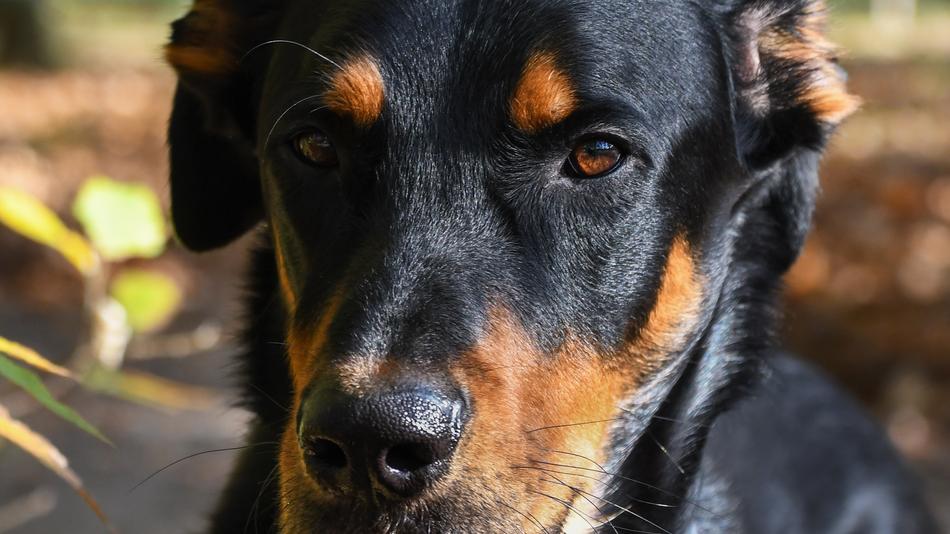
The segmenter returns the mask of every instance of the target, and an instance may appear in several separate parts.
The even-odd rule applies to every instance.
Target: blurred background
[[[43,374],[47,390],[111,440],[110,447],[41,405],[35,382],[0,377],[0,407],[60,450],[118,530],[143,534],[200,531],[236,452],[212,452],[178,463],[129,491],[162,466],[196,452],[240,446],[246,414],[233,406],[230,374],[246,241],[208,255],[192,256],[167,240],[168,228],[153,203],[167,209],[165,130],[174,78],[160,59],[168,23],[185,11],[184,0],[0,0],[0,221],[7,206],[6,226],[0,223],[0,336],[27,346],[79,376],[82,382]],[[789,347],[823,367],[871,408],[922,479],[946,530],[950,533],[950,0],[832,0],[832,37],[843,46],[851,88],[865,100],[864,107],[838,133],[824,162],[823,189],[814,229],[804,254],[788,278],[786,336]],[[102,532],[94,512],[53,471],[10,443],[0,442],[0,533]],[[109,217],[128,220],[121,207],[133,204],[158,215],[117,232]],[[64,226],[42,210],[43,204],[57,214]],[[135,245],[151,239],[146,251]]]

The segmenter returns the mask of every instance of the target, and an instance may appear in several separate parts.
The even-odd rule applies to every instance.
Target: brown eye
[[[598,139],[583,142],[575,147],[570,156],[569,161],[572,168],[578,177],[589,178],[602,176],[616,169],[623,160],[623,152],[614,144],[606,140]]]
[[[294,148],[298,155],[306,161],[314,165],[322,167],[331,167],[336,166],[338,162],[336,150],[327,136],[320,131],[314,130],[298,135],[293,141]]]

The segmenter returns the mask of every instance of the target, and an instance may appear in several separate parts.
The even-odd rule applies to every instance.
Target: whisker
[[[269,445],[280,445],[276,442],[262,442],[260,443],[250,444],[242,446],[207,450],[194,453],[181,458],[170,463],[152,473],[131,488],[127,493],[130,494],[156,476],[168,469],[184,461],[200,456],[208,454],[222,452],[237,451],[260,446]]]
[[[271,482],[274,480],[278,470],[279,464],[275,464],[263,481],[261,485],[261,488],[254,501],[247,517],[244,528],[244,533],[247,533],[252,517],[255,522],[255,532],[258,532],[257,515],[261,497]]]
[[[602,501],[622,511],[627,513],[640,520],[658,529],[665,534],[673,534],[661,526],[653,522],[641,515],[627,508],[612,502],[609,500],[585,491],[579,488],[565,484],[568,487],[574,491],[581,494],[585,494]]]
[[[516,469],[526,469],[537,470],[549,474],[557,474],[588,479],[597,482],[601,482],[600,478],[594,476],[544,468],[535,466],[521,466],[515,465],[510,467]],[[624,493],[622,496],[636,503],[663,508],[678,508],[678,506],[673,504],[661,503],[637,498]]]
[[[540,431],[554,429],[571,427],[589,425],[602,423],[607,422],[611,422],[619,420],[619,418],[611,418],[605,419],[592,421],[573,423],[566,424],[552,425],[546,426],[525,431],[525,432],[529,434]]]
[[[652,419],[679,424],[686,426],[698,428],[709,428],[711,425],[702,424],[669,417],[658,415],[653,415],[649,418]],[[639,414],[630,409],[619,406],[617,408],[643,422],[644,418]]]
[[[571,452],[552,449],[542,449],[551,452],[571,456],[582,459],[591,463],[598,467],[603,474],[607,474],[611,476],[601,464],[590,458],[580,454]],[[627,497],[636,502],[644,504],[667,508],[674,508],[678,507],[675,505],[648,501],[627,496]]]
[[[646,433],[650,438],[678,470],[682,475],[686,475],[684,468],[677,462],[669,452],[665,446],[648,430],[646,430]]]
[[[647,428],[645,432],[647,435],[658,447],[671,462],[681,474],[685,475],[686,473],[684,468],[673,457],[666,447],[659,441],[651,431]],[[592,460],[588,458],[578,455],[564,452],[563,454],[570,454],[584,459],[602,468],[602,467]],[[638,415],[624,408],[620,407],[621,410],[635,417],[639,417]],[[621,419],[619,418],[615,418],[610,420],[598,421],[592,422],[594,423],[611,421]],[[593,424],[591,423],[579,423],[582,424]],[[548,429],[553,427],[544,427]],[[561,451],[552,451],[556,453]]]
[[[632,533],[637,534],[661,534],[656,531],[651,531],[621,527],[613,527],[620,531]]]
[[[259,393],[264,396],[264,397],[286,413],[290,413],[290,410],[285,406],[278,402],[265,391],[261,388],[254,384],[250,384],[251,387]]]
[[[681,496],[673,492],[645,482],[616,473],[609,472],[605,470],[599,470],[570,465],[538,460],[534,460],[534,463],[584,471],[600,473],[636,484],[659,492],[687,503],[711,514],[715,514],[714,512],[691,500]]]
[[[300,47],[306,50],[317,57],[333,65],[339,69],[343,69],[340,65],[331,59],[308,46],[296,41],[283,39],[275,39],[263,42],[251,48],[244,54],[240,60],[241,63],[251,54],[262,47],[274,44],[288,44]]]
[[[280,114],[270,129],[263,145],[263,149],[266,149],[269,143],[270,138],[281,120],[294,108],[303,103],[324,96],[321,94],[314,95],[310,95],[299,100],[291,105]],[[316,108],[320,110],[324,108]]]
[[[590,458],[580,454],[567,451],[558,450],[556,449],[543,448],[541,449],[550,452],[571,456],[577,458],[582,459],[594,465],[602,471],[606,473],[605,468],[601,464],[594,460]]]
[[[591,532],[595,532],[597,530],[593,525],[583,513],[578,510],[566,501],[557,498],[546,493],[528,489],[527,492],[547,497],[565,506],[568,510],[573,512],[577,515],[589,525]]]
[[[580,492],[579,489],[567,484],[552,473],[547,473],[547,475],[551,477],[560,484],[579,493],[582,498],[598,511],[601,517],[605,518],[607,517],[602,508],[589,499],[584,494],[584,492]],[[615,534],[619,534],[616,528],[610,521],[602,521],[602,525],[605,524],[611,527]]]
[[[539,529],[541,533],[547,534],[547,531],[537,518],[536,518],[531,514],[522,512],[516,508],[501,501],[495,501],[499,504],[517,513],[526,519],[534,523]],[[522,529],[523,534],[525,529]]]

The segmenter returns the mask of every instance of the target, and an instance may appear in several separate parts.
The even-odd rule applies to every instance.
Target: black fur
[[[261,22],[228,44],[247,52],[228,79],[209,80],[183,70],[171,125],[173,218],[181,242],[198,251],[221,246],[263,220],[289,239],[285,252],[299,303],[294,317],[288,317],[279,293],[271,239],[253,259],[242,379],[248,408],[256,415],[244,452],[213,519],[212,533],[277,531],[276,449],[294,398],[283,342],[289,325],[310,326],[341,279],[349,280],[348,294],[330,331],[330,355],[397,354],[418,365],[442,365],[476,344],[485,329],[492,303],[501,299],[545,350],[559,346],[569,332],[607,351],[636,337],[654,307],[670,243],[683,234],[699,260],[704,294],[700,320],[685,349],[672,354],[625,405],[624,420],[613,433],[607,470],[614,475],[605,498],[622,513],[598,532],[874,533],[927,534],[934,529],[913,486],[881,432],[817,374],[779,354],[774,334],[781,277],[797,257],[812,217],[820,152],[835,125],[808,105],[809,78],[819,66],[770,55],[756,40],[762,27],[795,36],[813,13],[816,0],[726,0],[661,2],[642,0],[410,0],[310,1],[218,0]],[[513,127],[507,114],[509,97],[530,52],[551,50],[574,83],[581,105],[566,121],[529,136]],[[304,99],[321,92],[335,59],[366,50],[379,60],[387,94],[381,119],[364,130]],[[563,163],[573,142],[591,135],[608,137],[629,155],[624,165],[608,176],[587,181],[568,174]],[[310,168],[291,153],[290,138],[314,124],[332,136],[342,163],[334,171]],[[432,523],[404,524],[401,531],[490,532],[492,520],[433,510]],[[364,532],[374,523],[350,524],[309,511],[314,529]],[[255,48],[269,39],[292,40],[326,55],[326,59],[286,42]]]

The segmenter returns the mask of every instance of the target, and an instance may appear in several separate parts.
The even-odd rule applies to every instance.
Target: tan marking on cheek
[[[568,485],[592,494],[598,490],[590,472],[605,460],[604,447],[612,420],[617,417],[619,401],[632,386],[632,373],[626,368],[611,365],[606,358],[578,341],[569,341],[554,354],[542,354],[513,320],[500,311],[494,315],[492,331],[476,349],[465,355],[451,370],[453,377],[468,391],[472,401],[473,414],[457,453],[450,478],[470,488],[487,487],[486,492],[471,497],[489,502],[494,498],[517,504],[521,513],[532,515],[549,528],[564,515],[565,506],[540,493],[572,503],[576,508],[585,509],[584,502]],[[524,529],[538,529],[534,523],[524,519]],[[596,508],[585,512],[596,517]]]
[[[622,411],[621,407],[647,373],[660,366],[673,351],[681,349],[699,317],[702,283],[685,237],[678,237],[672,242],[654,309],[635,340],[617,352],[601,353],[582,341],[570,338],[553,354],[545,354],[536,348],[514,318],[500,311],[493,314],[491,331],[475,350],[463,356],[450,373],[470,394],[474,411],[452,468],[460,484],[477,477],[497,496],[521,505],[519,511],[532,515],[548,528],[564,518],[565,507],[550,497],[568,502],[592,524],[604,519],[597,507],[592,505],[609,477],[596,477],[605,463],[610,431]],[[588,524],[572,511],[566,525],[572,531]],[[524,529],[538,529],[531,521],[524,520]]]
[[[320,506],[319,498],[322,494],[318,486],[307,473],[302,454],[297,441],[297,434],[294,424],[296,420],[296,412],[289,416],[280,441],[278,456],[278,498],[280,503],[278,521],[281,533],[300,533],[308,531],[306,527],[300,523],[305,515],[302,511],[309,507]]]
[[[295,312],[297,298],[288,270],[286,263],[286,259],[282,247],[281,240],[275,229],[274,234],[274,245],[278,277],[282,295],[289,312],[291,315]]]
[[[327,344],[329,337],[329,330],[345,298],[345,285],[341,283],[332,294],[325,305],[316,326],[312,328],[296,325],[292,326],[288,335],[288,351],[290,356],[291,370],[295,392],[295,406],[299,405],[300,395],[314,377],[318,368],[318,360]]]
[[[343,64],[342,68],[333,74],[329,87],[323,97],[324,103],[332,110],[339,114],[351,117],[358,126],[367,127],[373,124],[379,117],[382,111],[385,95],[385,85],[377,63],[373,58],[367,55],[363,55],[350,59]]]
[[[688,243],[683,236],[678,236],[672,243],[662,277],[656,301],[646,323],[641,329],[637,337],[625,350],[627,354],[639,360],[642,371],[646,372],[662,365],[670,353],[681,349],[686,335],[693,329],[699,318],[702,295],[702,283]]]
[[[239,61],[235,36],[240,32],[240,22],[231,10],[218,0],[197,0],[193,8],[186,17],[176,43],[169,43],[165,48],[165,60],[180,73],[190,73],[208,76],[223,76],[231,73],[237,69]]]
[[[526,63],[510,104],[510,111],[513,122],[519,129],[527,133],[534,133],[561,122],[574,111],[576,104],[574,87],[568,75],[557,66],[555,56],[548,52],[539,52],[532,55]]]
[[[580,340],[571,337],[551,355],[539,349],[515,318],[501,308],[491,314],[488,332],[475,348],[460,356],[449,368],[450,375],[470,396],[472,413],[447,475],[437,483],[428,497],[434,500],[464,495],[466,506],[520,521],[525,532],[539,529],[531,516],[551,530],[564,520],[566,507],[555,498],[568,503],[594,525],[608,519],[600,514],[611,512],[598,499],[610,477],[597,477],[607,460],[607,445],[613,425],[622,412],[621,405],[633,393],[643,376],[683,343],[699,317],[702,284],[686,238],[677,237],[671,246],[654,309],[635,341],[618,352],[602,353]],[[282,498],[286,500],[283,524],[288,525],[297,517],[286,508],[313,505],[321,494],[305,473],[292,426],[287,426],[280,456]],[[326,342],[329,328],[343,298],[343,286],[327,304],[316,330],[292,334],[291,351],[297,397],[294,406],[299,406],[299,392],[312,380],[316,358]],[[406,371],[388,360],[365,357],[342,364],[327,372],[337,373],[343,386],[357,391]],[[571,532],[588,525],[569,513],[565,527]],[[505,507],[501,502],[518,509],[516,513]]]
[[[303,392],[321,369],[320,357],[329,340],[329,331],[345,298],[346,282],[339,284],[327,301],[319,318],[313,328],[305,328],[298,325],[292,326],[287,336],[294,395],[293,405],[285,426],[278,453],[280,510],[279,519],[281,532],[304,532],[306,527],[299,523],[305,515],[299,511],[309,506],[320,506],[319,499],[326,496],[318,486],[307,474],[302,454],[297,441],[297,412],[301,406]]]

